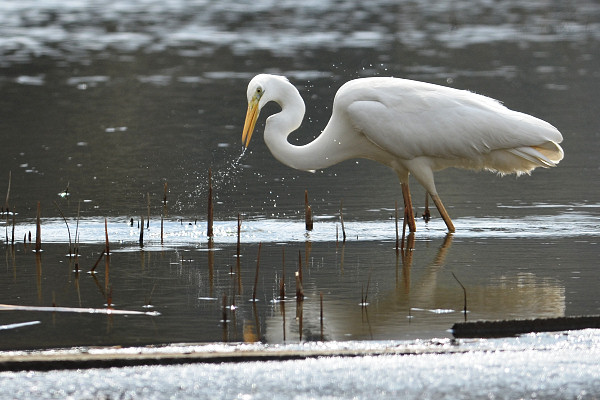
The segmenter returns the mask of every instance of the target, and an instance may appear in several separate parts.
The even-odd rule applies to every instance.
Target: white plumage
[[[321,169],[351,158],[365,158],[374,160],[393,168],[401,182],[407,222],[411,232],[416,229],[408,184],[409,173],[413,175],[424,187],[434,201],[450,232],[454,232],[454,227],[437,193],[432,172],[450,167],[473,169],[484,169],[501,173],[528,173],[537,167],[553,167],[563,158],[563,151],[559,144],[562,140],[560,132],[549,123],[529,115],[508,109],[496,100],[466,91],[407,79],[377,77],[358,79],[348,82],[339,89],[335,97],[331,119],[321,134],[314,141],[302,146],[291,145],[286,137],[300,126],[305,112],[305,105],[298,91],[285,77],[263,74],[252,79],[247,89],[248,107],[242,139],[245,146],[249,144],[260,110],[267,102],[276,101],[283,109],[267,119],[264,133],[265,141],[271,152],[279,161],[293,168],[309,171]]]

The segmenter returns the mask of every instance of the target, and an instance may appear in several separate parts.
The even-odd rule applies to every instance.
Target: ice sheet
[[[436,353],[421,354],[348,357],[319,357],[300,360],[209,364],[204,363],[173,366],[151,366],[71,371],[0,373],[1,398],[71,398],[172,399],[195,398],[262,399],[289,399],[312,398],[320,399],[369,398],[460,399],[482,398],[497,399],[532,398],[597,398],[600,394],[600,330],[585,330],[550,334],[534,334],[508,339],[398,343],[388,342],[361,342],[276,346],[271,350],[314,349],[324,345],[329,349],[354,347],[358,349],[384,347],[398,345],[426,349],[439,349]],[[222,345],[223,349],[235,352],[236,346]],[[218,351],[219,345],[207,346],[207,351]],[[237,349],[249,349],[244,344]],[[465,352],[455,352],[458,347]]]

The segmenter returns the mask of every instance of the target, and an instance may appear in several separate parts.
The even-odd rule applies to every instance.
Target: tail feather
[[[535,146],[530,146],[546,156],[547,158],[551,160],[556,164],[562,160],[564,156],[563,150],[559,144],[553,141],[549,141],[541,145]]]
[[[508,149],[509,152],[530,162],[538,166],[546,168],[555,167],[564,155],[562,148],[557,144],[553,142],[548,142],[542,145],[527,147],[520,147],[512,149]]]

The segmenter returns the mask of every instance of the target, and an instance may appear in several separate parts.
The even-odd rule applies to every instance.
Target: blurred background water
[[[451,323],[462,320],[462,292],[450,271],[460,277],[470,296],[470,318],[521,318],[599,313],[598,239],[600,235],[599,168],[597,156],[600,143],[600,4],[593,1],[568,2],[548,1],[374,1],[361,3],[337,1],[257,1],[243,4],[231,1],[44,1],[3,1],[0,6],[0,194],[11,184],[8,206],[16,208],[17,246],[2,246],[6,266],[0,270],[0,303],[42,306],[104,307],[111,292],[116,307],[142,310],[150,299],[161,317],[107,317],[3,311],[0,315],[0,326],[37,319],[42,324],[2,331],[1,348],[192,341],[244,340],[253,336],[269,342],[320,338],[318,293],[324,292],[326,316],[324,339],[410,338],[447,336]],[[401,191],[393,171],[367,160],[352,160],[314,174],[299,172],[282,165],[271,156],[259,133],[239,163],[247,83],[256,73],[284,74],[296,85],[308,105],[304,123],[291,137],[293,143],[306,143],[319,134],[329,119],[334,92],[347,80],[368,76],[398,76],[469,90],[501,100],[506,106],[547,120],[563,132],[565,157],[558,167],[518,178],[449,169],[436,175],[438,190],[455,222],[458,233],[447,239],[440,217],[419,225],[411,257],[395,257],[393,213]],[[110,280],[75,274],[66,255],[68,238],[58,207],[74,227],[79,207],[83,229],[91,229],[90,237],[81,241],[82,264],[89,271],[102,249],[104,217],[109,218],[113,243]],[[308,267],[302,328],[294,303],[272,302],[278,293],[283,247],[287,253],[286,281],[291,294],[299,250]],[[206,221],[207,169],[213,169],[216,220],[224,224],[211,251],[203,234],[185,234]],[[38,200],[42,206],[44,252],[39,260],[19,243],[33,226]],[[128,221],[146,214],[149,201],[153,221],[147,238],[151,245],[140,250]],[[254,278],[257,243],[264,240],[259,305],[254,310],[248,299]],[[308,236],[302,230],[303,199],[306,188],[320,225]],[[160,247],[157,233],[165,182],[168,186],[168,245]],[[334,241],[341,200],[346,221],[355,224],[345,247]],[[236,272],[235,229],[238,212],[246,221],[240,270]],[[222,296],[236,302],[235,321],[223,325]],[[418,215],[422,211],[424,192],[415,181],[412,187]],[[357,306],[368,282],[368,308]],[[256,128],[261,133],[265,116],[278,109],[270,104]],[[4,219],[3,239],[10,237],[10,219]]]

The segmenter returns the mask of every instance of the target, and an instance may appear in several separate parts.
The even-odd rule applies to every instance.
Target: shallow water
[[[553,216],[525,217],[519,220],[488,219],[488,225],[476,220],[457,220],[457,226],[470,226],[453,235],[445,234],[441,221],[423,228],[400,253],[395,251],[395,225],[393,220],[351,222],[346,224],[348,240],[336,239],[336,221],[319,221],[312,233],[305,232],[303,222],[285,219],[242,221],[240,258],[236,257],[237,221],[219,221],[212,241],[207,241],[204,222],[168,221],[164,223],[162,244],[157,220],[145,232],[143,248],[139,244],[139,229],[124,219],[107,221],[111,250],[110,259],[102,259],[93,275],[89,273],[104,248],[104,221],[80,220],[80,259],[70,258],[66,226],[61,219],[42,223],[44,242],[41,253],[33,253],[34,243],[27,242],[5,247],[5,267],[1,275],[5,286],[2,303],[51,307],[44,311],[2,311],[2,324],[42,322],[31,326],[18,326],[4,332],[3,348],[106,344],[141,344],[175,342],[232,341],[259,341],[274,343],[320,340],[412,339],[451,336],[450,326],[465,319],[463,293],[454,276],[467,288],[467,320],[550,317],[589,314],[600,306],[599,300],[589,296],[596,286],[596,252],[598,239],[592,217],[586,212],[574,212]],[[100,315],[96,312],[74,313],[51,308],[55,306],[105,310],[109,302],[115,311],[152,312],[160,315]],[[296,285],[294,274],[302,263],[304,302],[295,301]],[[252,302],[259,244],[260,256],[256,302]],[[283,278],[287,295],[282,303],[278,287]],[[569,235],[574,225],[583,229],[576,239]],[[27,232],[33,225],[15,226],[15,232]],[[320,295],[323,294],[322,321]],[[572,227],[555,229],[558,224]]]
[[[45,2],[4,2],[0,7],[0,147],[0,194],[12,183],[8,203],[15,211],[15,246],[0,247],[0,303],[42,307],[83,307],[160,312],[159,316],[0,311],[1,349],[80,345],[259,340],[271,343],[311,340],[449,338],[452,323],[463,320],[463,292],[451,273],[468,289],[468,320],[599,314],[597,260],[600,231],[600,172],[596,155],[600,146],[599,83],[600,7],[593,1],[575,5],[538,2],[422,2],[374,1],[366,5],[331,2],[256,2],[243,8],[233,2],[141,1],[96,3],[84,1]],[[246,85],[254,74],[267,71],[286,75],[296,84],[308,105],[304,124],[292,137],[293,142],[306,143],[326,125],[335,90],[347,80],[361,76],[394,75],[471,90],[503,101],[507,106],[546,119],[563,132],[565,157],[558,167],[517,178],[454,170],[436,173],[437,187],[458,231],[447,238],[441,218],[419,223],[412,250],[396,256],[394,214],[401,190],[392,171],[367,160],[352,160],[311,175],[286,168],[271,156],[258,132],[246,154],[240,157]],[[205,233],[209,167],[212,171],[215,201],[215,235],[211,250]],[[27,237],[30,231],[35,242],[35,217],[38,200],[42,211],[42,254],[37,258]],[[79,232],[81,273],[75,273],[74,261],[68,257],[70,235],[60,213],[66,217],[72,237]],[[293,298],[299,257],[303,260],[305,300],[299,307]],[[111,249],[108,277],[104,258],[93,275],[88,273],[104,248],[106,217]],[[316,218],[314,231],[307,233],[302,221],[306,189]],[[251,301],[259,241],[262,245],[256,308]],[[284,250],[287,301],[277,302]],[[424,191],[414,182],[411,186],[418,215],[423,210]],[[12,216],[0,222],[0,239],[12,240]],[[243,215],[239,269],[236,254],[237,214]],[[150,225],[140,249],[138,221],[150,214]],[[168,190],[162,245],[160,228],[165,182]],[[348,240],[342,245],[339,211],[342,202]],[[270,105],[256,125],[260,132],[265,116],[278,109]],[[323,330],[320,323],[320,292],[323,296]],[[360,307],[366,291],[368,307]]]

